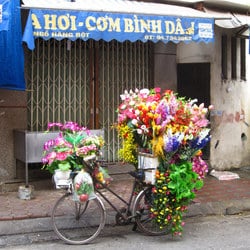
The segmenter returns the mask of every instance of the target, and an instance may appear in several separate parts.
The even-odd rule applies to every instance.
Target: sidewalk
[[[49,179],[45,184],[42,189],[35,189],[35,197],[30,200],[22,200],[18,198],[18,192],[5,192],[0,193],[0,235],[6,235],[30,232],[48,231],[51,227],[50,222],[50,217],[53,206],[58,197],[62,195],[63,191],[54,189]],[[232,171],[239,174],[240,179],[221,181],[209,175],[205,179],[203,188],[197,192],[197,195],[194,201],[189,207],[187,216],[227,215],[236,214],[245,211],[250,211],[250,168],[246,168],[242,170]],[[132,186],[133,179],[127,175],[120,176],[118,175],[113,175],[114,180],[110,187],[124,198],[128,197]],[[106,207],[108,214],[107,223],[113,223],[115,214],[108,204]],[[116,197],[110,196],[114,203],[118,205]]]

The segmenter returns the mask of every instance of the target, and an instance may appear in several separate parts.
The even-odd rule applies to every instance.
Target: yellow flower
[[[163,147],[164,145],[163,136],[157,136],[159,137],[154,137],[151,142],[152,144],[152,150],[154,154],[155,155],[159,157],[163,157],[162,158],[164,157]]]
[[[137,159],[136,154],[137,146],[134,140],[134,138],[132,130],[128,125],[123,124],[119,126],[118,127],[119,135],[122,140],[123,147],[118,151],[119,158],[123,159],[124,161],[132,164],[136,164],[137,163]]]

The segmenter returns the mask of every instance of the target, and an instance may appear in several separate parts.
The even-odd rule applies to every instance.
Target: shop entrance
[[[47,129],[48,122],[57,122],[74,121],[86,126],[90,129],[104,129],[106,146],[105,151],[105,159],[112,161],[117,160],[117,151],[119,147],[119,141],[115,130],[111,128],[117,118],[116,110],[120,101],[120,95],[126,90],[138,88],[151,87],[152,81],[151,66],[151,53],[152,51],[150,43],[134,42],[125,42],[121,43],[114,40],[110,42],[88,40],[88,41],[77,40],[74,42],[65,39],[60,41],[52,39],[48,40],[36,39],[36,45],[33,51],[26,49],[26,60],[25,71],[28,93],[28,130],[33,131],[42,131]]]
[[[207,108],[211,104],[210,101],[210,63],[181,63],[177,65],[177,90],[180,96],[184,96],[193,99],[197,98],[198,100],[197,104],[204,103]],[[203,159],[209,159],[209,144],[203,150]]]

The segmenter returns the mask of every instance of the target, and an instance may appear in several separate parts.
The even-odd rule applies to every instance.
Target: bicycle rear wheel
[[[160,229],[159,225],[155,222],[155,220],[152,216],[152,214],[150,210],[153,203],[153,195],[151,189],[152,188],[147,188],[139,193],[135,201],[133,210],[133,214],[136,215],[135,220],[138,227],[142,232],[148,235],[155,236],[160,235],[164,235],[168,233],[168,229],[167,227]]]
[[[88,243],[93,240],[98,236],[105,224],[106,216],[106,212],[102,202],[99,197],[90,200],[83,203],[77,202],[73,200],[73,194],[65,194],[57,201],[52,211],[52,222],[53,228],[58,237],[67,243],[72,244],[84,244]]]

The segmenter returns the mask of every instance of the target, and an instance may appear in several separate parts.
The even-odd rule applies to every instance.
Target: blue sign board
[[[120,42],[128,40],[132,42],[139,40],[143,42],[151,41],[156,42],[161,41],[165,43],[171,41],[175,43],[183,42],[188,43],[193,41],[206,43],[214,41],[214,19],[206,18],[196,18],[172,16],[143,15],[119,13],[89,12],[84,11],[64,10],[31,9],[27,21],[23,39],[31,50],[35,48],[34,39],[39,37],[47,40],[53,38],[58,40],[67,39],[74,41],[78,39],[86,40],[91,39],[98,40],[102,39],[107,42],[114,39]]]

